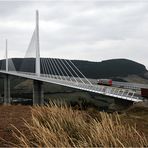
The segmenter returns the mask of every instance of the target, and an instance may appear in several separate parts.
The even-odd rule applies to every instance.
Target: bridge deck
[[[54,78],[51,78],[51,76],[46,74],[42,74],[39,76],[33,73],[23,72],[10,71],[8,72],[0,70],[0,73],[16,76],[17,76],[30,79],[37,80],[45,82],[47,82],[64,86],[78,89],[90,92],[92,92],[108,96],[117,98],[131,101],[136,102],[138,102],[143,101],[141,96],[136,95],[134,91],[129,90],[125,89],[121,89],[113,87],[104,86],[100,85],[97,85],[93,84],[93,85],[80,82],[75,82],[71,80],[72,81],[58,79]]]

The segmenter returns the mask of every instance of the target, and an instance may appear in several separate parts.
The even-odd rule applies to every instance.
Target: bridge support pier
[[[44,104],[44,100],[43,87],[43,82],[37,80],[33,80],[33,105],[43,105]]]
[[[4,104],[7,105],[11,103],[10,92],[10,79],[9,75],[6,74],[4,77]]]

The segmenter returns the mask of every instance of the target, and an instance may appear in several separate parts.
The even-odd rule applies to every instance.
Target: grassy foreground
[[[75,110],[65,105],[57,105],[52,102],[49,106],[37,107],[32,107],[32,121],[25,124],[29,132],[27,134],[23,134],[23,132],[21,132],[15,127],[14,134],[16,138],[17,138],[18,142],[17,146],[30,147],[34,147],[38,146],[43,147],[144,147],[148,146],[148,141],[146,137],[143,133],[138,131],[135,125],[132,125],[124,122],[124,120],[117,113],[113,114],[108,114],[103,112],[99,112],[92,117],[88,112],[84,111]]]

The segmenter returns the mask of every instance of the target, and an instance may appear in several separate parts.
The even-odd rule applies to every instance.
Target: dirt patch
[[[13,129],[12,125],[16,126],[19,130],[25,132],[23,133],[27,133],[28,132],[24,124],[23,118],[24,119],[28,122],[32,121],[31,120],[31,110],[30,106],[14,105],[12,106],[0,106],[0,137],[3,139],[0,139],[0,147],[11,145],[7,143],[11,142],[16,143],[17,143],[17,142],[13,135]],[[5,141],[1,140],[4,139]]]

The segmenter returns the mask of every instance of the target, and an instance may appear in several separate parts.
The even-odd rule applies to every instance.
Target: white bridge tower
[[[40,76],[40,51],[39,38],[39,14],[37,9],[36,12],[36,25],[35,32],[36,38],[35,42],[36,40],[35,44],[36,50],[36,55],[35,68],[35,72],[37,76]]]

